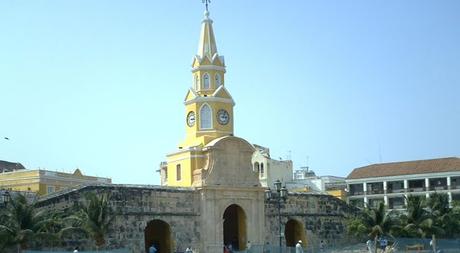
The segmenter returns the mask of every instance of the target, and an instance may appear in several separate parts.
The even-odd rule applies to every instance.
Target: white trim
[[[393,181],[413,180],[429,178],[440,178],[449,176],[454,177],[460,177],[460,171],[452,171],[450,172],[438,172],[419,174],[414,174],[400,175],[394,176],[376,177],[368,178],[350,179],[346,179],[346,184],[351,184],[367,182],[371,183],[372,182]]]
[[[184,101],[184,105],[187,105],[195,103],[200,103],[213,102],[218,102],[232,104],[234,107],[235,103],[232,99],[208,96],[207,97],[199,96],[197,97],[188,101]],[[221,87],[223,87],[222,85]]]
[[[232,134],[232,132],[230,131],[225,131],[214,129],[216,130],[212,129],[210,130],[200,130],[196,132],[199,133],[209,133],[213,132],[212,133],[216,132],[219,133],[223,133]]]
[[[205,155],[192,155],[188,156],[183,156],[173,160],[167,161],[171,163],[180,161],[188,159],[199,158],[204,158],[207,156]]]
[[[207,103],[204,103],[200,106],[199,111],[199,122],[198,122],[199,124],[198,128],[201,130],[206,130],[213,129],[213,110],[211,106]],[[202,127],[202,118],[203,120],[202,114],[202,110],[204,106],[207,106],[209,108],[210,112],[210,119],[209,117],[210,122],[210,126],[205,128]]]
[[[208,70],[223,71],[221,72],[226,73],[225,67],[213,65],[202,65],[192,68],[191,72],[194,73],[198,71],[210,71]]]

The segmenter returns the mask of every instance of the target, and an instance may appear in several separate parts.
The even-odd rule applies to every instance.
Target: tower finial
[[[208,12],[208,4],[212,1],[210,0],[202,0],[202,3],[205,3],[206,12]]]

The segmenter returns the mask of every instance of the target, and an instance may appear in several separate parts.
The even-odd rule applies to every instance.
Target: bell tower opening
[[[296,220],[292,219],[286,223],[285,230],[286,247],[295,247],[296,243],[300,240],[302,241],[302,246],[305,247],[307,242],[304,227],[302,223]]]
[[[152,245],[157,249],[157,253],[171,253],[171,242],[172,244],[171,237],[171,233],[169,224],[161,220],[151,220],[147,225],[144,232],[145,242],[145,252],[148,253],[149,249]]]
[[[246,215],[241,207],[235,204],[231,204],[233,205],[228,206],[225,211],[223,217],[224,221],[223,225],[224,241],[224,245],[229,246],[227,245],[232,245],[233,250],[244,250],[246,247],[247,236],[246,233]]]

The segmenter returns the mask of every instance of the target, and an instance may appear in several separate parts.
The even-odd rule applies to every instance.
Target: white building
[[[449,201],[460,200],[460,158],[454,157],[435,159],[410,161],[375,164],[354,169],[348,176],[346,180],[348,195],[348,202],[356,206],[361,207],[365,205],[376,206],[381,202],[385,203],[389,209],[400,209],[404,207],[405,201],[405,196],[412,195],[423,196],[427,198],[432,194],[436,192],[441,193],[447,193],[449,197]]]
[[[271,158],[269,149],[265,147],[253,144],[256,150],[252,157],[253,170],[259,173],[259,178],[260,182],[263,187],[273,187],[275,181],[279,180],[284,183],[292,181],[293,169],[293,165],[291,160],[276,160]]]

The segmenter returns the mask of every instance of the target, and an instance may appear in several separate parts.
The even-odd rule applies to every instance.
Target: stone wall
[[[107,248],[128,248],[135,252],[144,252],[145,243],[144,235],[144,231],[149,221],[156,220],[161,220],[169,224],[171,230],[172,246],[173,250],[182,250],[189,246],[198,246],[200,241],[199,224],[199,196],[195,191],[188,189],[173,188],[149,186],[121,186],[114,185],[110,186],[89,186],[41,200],[39,204],[42,208],[57,209],[63,209],[72,207],[75,203],[84,199],[84,194],[91,191],[99,194],[107,192],[111,197],[110,204],[115,213],[116,217],[109,235],[107,239]],[[93,245],[86,245],[87,248]]]
[[[348,205],[343,201],[328,195],[309,193],[289,193],[286,202],[281,202],[281,232],[285,235],[285,224],[290,220],[294,220],[302,224],[306,237],[303,243],[303,247],[314,248],[318,248],[321,239],[329,245],[339,245],[345,243],[346,238],[345,215],[354,213],[356,209]],[[265,238],[268,243],[278,246],[279,242],[279,234],[278,205],[276,201],[270,201],[265,203],[266,233]],[[282,245],[286,247],[286,242],[283,238]]]
[[[211,237],[221,238],[222,229],[218,222],[222,223],[223,217],[219,217],[228,204],[234,203],[240,205],[249,217],[259,217],[261,222],[253,220],[248,221],[248,235],[254,243],[268,242],[272,245],[277,246],[279,242],[279,228],[277,202],[267,201],[263,204],[263,193],[255,189],[243,196],[244,191],[235,189],[234,196],[231,189],[225,189],[220,193],[216,193],[216,189],[210,190],[153,186],[105,185],[103,186],[87,186],[41,199],[38,204],[41,208],[56,209],[70,208],[76,203],[83,200],[85,192],[94,192],[98,194],[109,193],[111,197],[110,202],[116,217],[112,228],[107,239],[107,248],[128,248],[134,253],[145,252],[145,242],[144,231],[150,221],[155,220],[160,220],[165,222],[169,225],[171,233],[171,250],[182,252],[187,247],[196,248],[196,252],[209,253],[209,245],[203,245],[212,241]],[[302,225],[306,236],[305,245],[310,248],[318,245],[320,240],[324,240],[330,245],[336,245],[343,242],[345,233],[344,217],[348,213],[355,212],[345,202],[327,195],[323,195],[308,193],[289,193],[287,200],[281,207],[282,233],[288,220],[295,220]],[[262,200],[262,209],[252,208],[248,203],[256,203]],[[215,248],[221,249],[219,240],[214,240]],[[221,211],[214,212],[220,215],[210,215],[216,207]],[[93,247],[88,244],[83,246],[87,248]],[[210,232],[219,234],[218,236],[209,234]],[[283,237],[283,246],[287,245]],[[215,207],[208,206],[215,202]],[[206,217],[200,216],[207,213]]]

